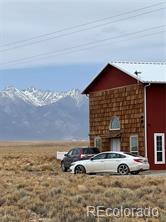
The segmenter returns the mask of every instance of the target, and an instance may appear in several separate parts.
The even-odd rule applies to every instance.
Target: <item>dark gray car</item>
[[[92,156],[99,153],[100,151],[99,152],[98,148],[94,147],[78,147],[71,149],[66,155],[65,153],[63,160],[61,161],[61,165],[62,171],[66,172],[70,167],[72,162],[73,162],[77,161],[91,158]]]

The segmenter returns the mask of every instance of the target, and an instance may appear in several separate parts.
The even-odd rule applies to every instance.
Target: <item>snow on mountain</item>
[[[88,130],[88,98],[81,94],[80,90],[76,89],[71,90],[64,92],[55,92],[47,90],[40,90],[32,87],[24,90],[19,90],[14,87],[6,87],[4,90],[0,91],[0,140],[61,140],[68,138],[75,139],[83,139],[87,138]]]
[[[67,97],[68,96],[74,99],[77,105],[79,106],[81,103],[84,97],[84,96],[81,95],[81,91],[78,89],[73,89],[68,91],[56,92],[48,90],[43,90],[37,89],[33,87],[28,88],[23,90],[19,90],[12,86],[11,87],[7,87],[3,90],[0,92],[0,96],[5,97],[9,97],[12,99],[16,99],[14,98],[18,97],[26,102],[31,104],[35,106],[43,106],[51,104],[56,102],[63,98]]]
[[[0,97],[5,98],[9,98],[13,100],[16,100],[14,99],[19,98],[27,102],[29,101],[22,91],[19,90],[12,86],[10,87],[6,87],[4,90],[0,91]]]

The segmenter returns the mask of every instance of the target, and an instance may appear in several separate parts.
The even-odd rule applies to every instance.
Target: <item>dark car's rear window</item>
[[[101,152],[96,148],[84,148],[83,151],[84,154],[97,154]]]

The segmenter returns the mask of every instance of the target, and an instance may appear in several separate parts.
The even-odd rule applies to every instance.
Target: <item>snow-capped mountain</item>
[[[6,87],[4,90],[0,91],[0,139],[8,140],[13,139],[17,140],[22,139],[44,140],[51,139],[51,140],[58,139],[78,139],[87,138],[88,128],[88,100],[86,96],[81,95],[81,91],[77,89],[70,90],[65,92],[56,92],[48,90],[42,90],[31,87],[31,88],[20,90],[14,87]]]
[[[42,106],[51,104],[56,102],[61,99],[66,97],[69,96],[74,99],[78,106],[82,102],[83,98],[83,95],[82,97],[81,92],[79,89],[73,89],[68,91],[56,92],[48,90],[43,90],[37,89],[33,87],[28,88],[23,90],[19,90],[16,88],[12,86],[8,87],[7,87],[2,91],[0,92],[0,96],[7,96],[14,99],[16,97],[18,97],[24,100],[24,101],[34,105],[35,106]]]

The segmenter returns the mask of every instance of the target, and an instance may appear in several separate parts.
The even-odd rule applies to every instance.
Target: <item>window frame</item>
[[[73,153],[74,149],[72,149],[68,151],[67,155],[70,157],[74,154]]]
[[[120,118],[116,116],[113,116],[111,119],[109,126],[109,130],[120,130]],[[119,122],[119,128],[112,128],[112,124],[114,119],[118,120]]]
[[[76,156],[80,154],[80,148],[75,148],[74,150],[73,148],[72,156]]]
[[[165,133],[154,133],[154,160],[155,164],[165,164]],[[162,138],[162,150],[161,151],[157,151],[157,136],[161,136]],[[162,152],[162,161],[158,161],[157,158],[157,152]]]
[[[99,160],[107,159],[107,153],[100,153],[91,158],[95,161],[96,159],[96,161]],[[102,156],[102,155],[106,157],[102,158],[97,158],[98,156]]]
[[[122,154],[118,153],[107,153],[107,158],[105,159],[112,159],[110,160],[118,159],[122,159],[126,158],[126,156]],[[116,157],[109,158],[109,155],[115,155]]]
[[[138,139],[138,135],[136,134],[132,134],[134,135],[130,135],[130,153],[137,155],[139,154],[139,149],[138,151],[139,146]],[[133,151],[132,148],[132,139],[133,137],[137,138],[137,151]]]
[[[98,148],[100,151],[102,147],[102,138],[100,136],[96,136],[94,139],[94,147]],[[100,146],[97,146],[97,145],[96,141],[99,140],[100,140]]]

